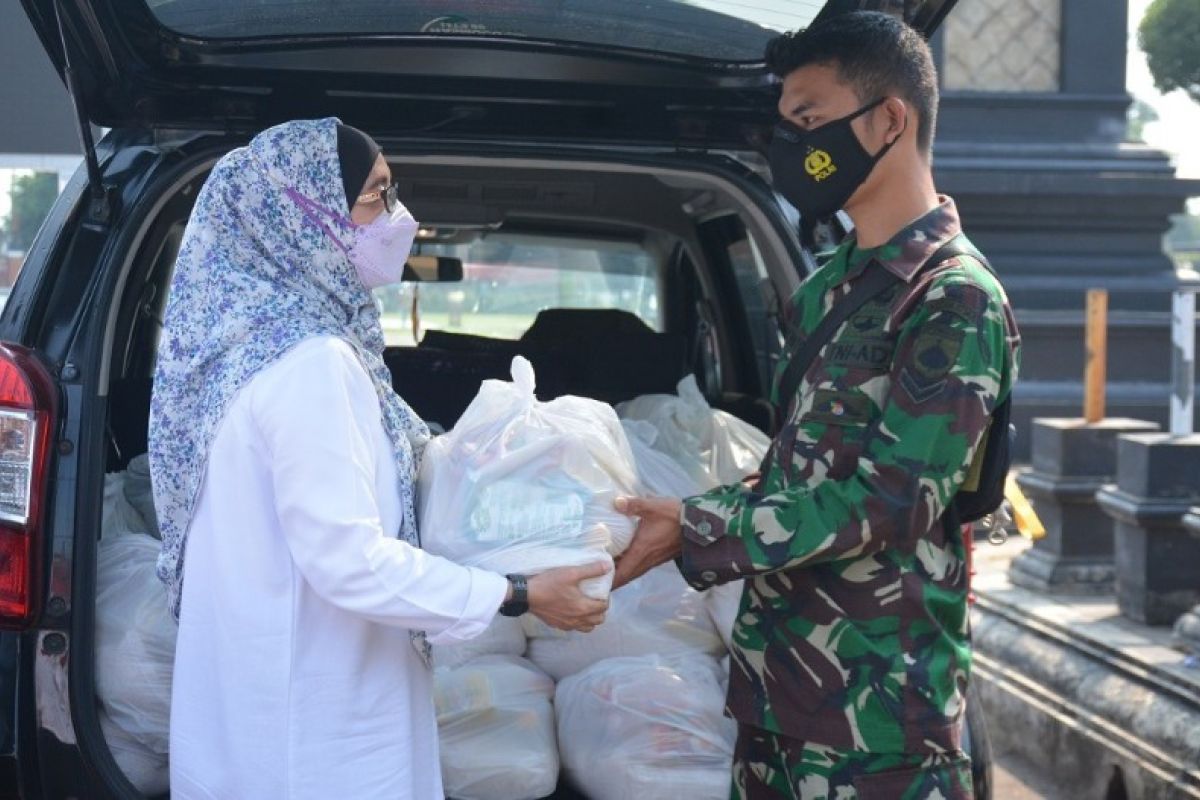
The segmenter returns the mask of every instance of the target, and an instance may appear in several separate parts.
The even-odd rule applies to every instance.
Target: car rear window
[[[463,281],[452,283],[408,283],[376,289],[387,344],[412,347],[431,329],[515,341],[531,326],[539,311],[552,308],[620,309],[632,312],[657,332],[662,330],[658,259],[638,242],[574,237],[493,233],[466,244],[421,244],[419,254],[456,257],[463,260]]]
[[[291,36],[377,34],[466,37],[496,37],[589,44],[609,48],[633,49],[727,61],[761,61],[766,41],[777,32],[806,26],[820,10],[826,0],[469,0],[449,4],[440,0],[146,0],[161,25],[183,34],[207,39]]]

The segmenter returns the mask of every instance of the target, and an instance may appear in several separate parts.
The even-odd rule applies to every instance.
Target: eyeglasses
[[[358,196],[356,202],[359,203],[371,203],[382,200],[386,213],[391,213],[399,206],[398,191],[398,182],[393,182],[385,188],[377,191],[366,193]]]

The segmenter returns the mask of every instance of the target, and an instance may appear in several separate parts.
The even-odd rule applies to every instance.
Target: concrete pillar
[[[1200,659],[1200,603],[1179,618],[1174,627],[1174,638],[1179,648]],[[1184,518],[1183,525],[1195,539],[1200,540],[1200,506],[1192,508]]]
[[[1113,481],[1117,472],[1117,440],[1121,434],[1159,431],[1157,423],[1123,418],[1108,419],[1092,424],[1077,418],[1041,418],[1033,420],[1032,441],[1032,469],[1018,476],[1018,483],[1032,501],[1046,529],[1046,535],[1012,562],[1009,574],[1013,584],[1051,593],[1095,595],[1111,593],[1114,583],[1114,522],[1096,504],[1096,492]]]
[[[1121,435],[1118,445],[1117,483],[1098,491],[1097,500],[1102,509],[1116,521],[1115,549],[1117,604],[1125,616],[1147,625],[1170,625],[1200,601],[1200,582],[1197,578],[1197,566],[1200,562],[1200,536],[1184,525],[1184,519],[1200,500],[1200,433],[1177,437],[1163,432]]]

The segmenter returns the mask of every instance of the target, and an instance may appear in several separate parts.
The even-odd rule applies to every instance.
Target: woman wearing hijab
[[[482,633],[503,604],[521,600],[507,578],[429,555],[419,549],[413,500],[415,471],[430,432],[395,391],[382,358],[384,339],[371,289],[400,279],[417,224],[396,198],[387,165],[371,138],[332,119],[279,124],[219,161],[197,199],[176,264],[157,367],[150,423],[150,465],[163,542],[158,568],[179,626],[171,717],[171,786],[173,798],[409,798],[442,800],[428,643],[454,643]],[[558,628],[588,630],[602,620],[606,604],[583,596],[577,583],[607,570],[599,565],[548,572],[528,579],[528,608]]]

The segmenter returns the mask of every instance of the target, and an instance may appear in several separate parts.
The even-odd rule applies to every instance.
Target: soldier
[[[773,398],[786,415],[760,475],[748,484],[720,487],[698,497],[621,499],[618,508],[641,519],[634,542],[616,567],[617,586],[672,558],[696,589],[746,579],[735,631],[727,709],[739,724],[732,796],[742,798],[970,798],[970,762],[959,746],[970,655],[963,529],[946,510],[968,475],[994,409],[1008,396],[1017,373],[1019,337],[1004,291],[981,259],[962,255],[922,269],[942,244],[961,235],[955,203],[934,190],[930,158],[937,103],[937,79],[927,43],[910,27],[886,14],[856,11],[771,41],[767,66],[783,80],[779,126],[769,154],[775,187],[809,220],[844,208],[856,230],[801,287],[790,305],[797,341],[814,332],[825,314],[873,270],[887,270],[900,279],[843,323],[805,372],[794,396]]]

